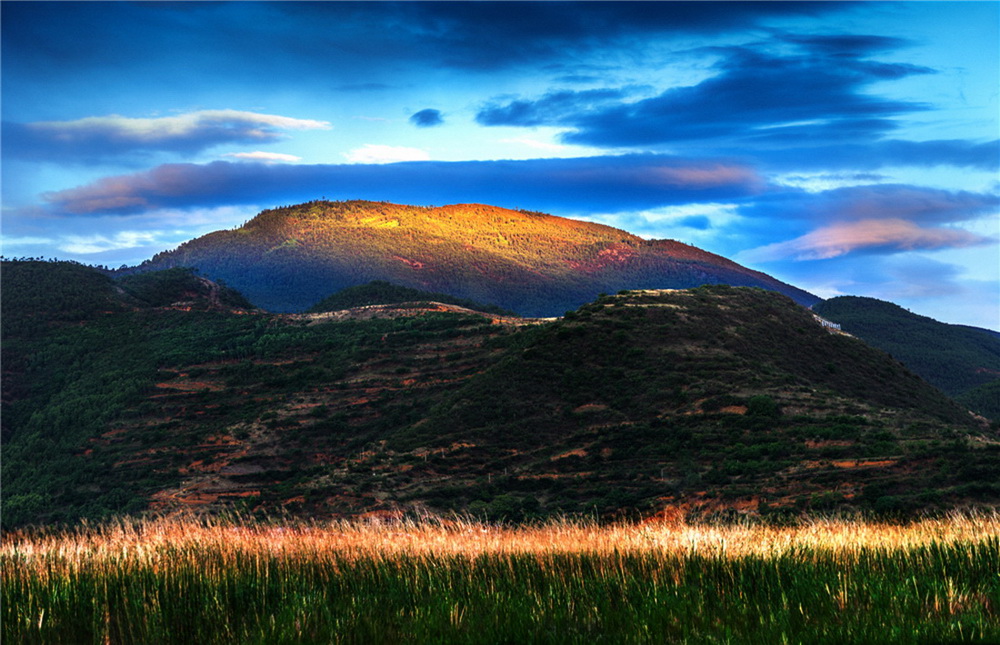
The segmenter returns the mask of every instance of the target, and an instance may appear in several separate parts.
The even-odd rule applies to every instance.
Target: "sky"
[[[844,294],[875,297],[946,322],[1000,329],[1000,2],[401,2],[4,2],[0,3],[2,119],[2,239],[4,256],[58,258],[111,267],[132,265],[199,235],[241,225],[262,209],[323,198],[382,200],[415,205],[483,203],[605,223],[648,238],[673,238],[732,259],[826,298]]]

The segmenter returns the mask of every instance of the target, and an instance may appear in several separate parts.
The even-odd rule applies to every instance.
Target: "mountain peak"
[[[553,316],[575,308],[601,294],[634,288],[687,288],[714,283],[759,287],[780,292],[807,306],[820,300],[811,294],[706,251],[673,240],[647,240],[613,227],[530,211],[508,209],[482,204],[456,204],[437,207],[359,201],[317,201],[265,210],[239,229],[211,233],[158,256],[131,271],[146,271],[181,266],[195,267],[210,279],[221,279],[241,291],[256,305],[275,311],[301,311],[340,289],[377,280],[496,305],[529,316]]]

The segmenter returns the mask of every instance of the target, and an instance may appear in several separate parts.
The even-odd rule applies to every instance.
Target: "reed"
[[[430,518],[393,522],[269,523],[189,517],[133,519],[56,531],[33,530],[6,534],[0,546],[3,641],[14,643],[503,643],[625,642],[858,643],[995,642],[1000,639],[1000,516],[996,513],[929,518],[904,524],[816,519],[791,527],[670,523],[604,526],[579,520],[506,527],[465,520]]]

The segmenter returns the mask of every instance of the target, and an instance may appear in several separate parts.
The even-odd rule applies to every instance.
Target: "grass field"
[[[955,516],[898,524],[820,519],[791,527],[666,523],[605,526],[569,521],[524,527],[499,527],[468,521],[427,520],[412,522],[276,525],[184,519],[128,521],[70,530],[18,532],[5,535],[1,546],[3,643],[717,643],[915,643],[1000,642],[1000,514]]]

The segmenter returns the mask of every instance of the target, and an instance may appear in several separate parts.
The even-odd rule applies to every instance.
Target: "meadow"
[[[525,526],[501,526],[466,520],[375,521],[290,523],[215,520],[193,517],[128,520],[63,529],[35,529],[5,533],[0,551],[3,643],[22,643],[917,643],[1000,642],[1000,513],[954,515],[900,523],[818,518],[783,527],[749,522],[722,524],[666,522],[601,525],[593,522],[565,520]]]

